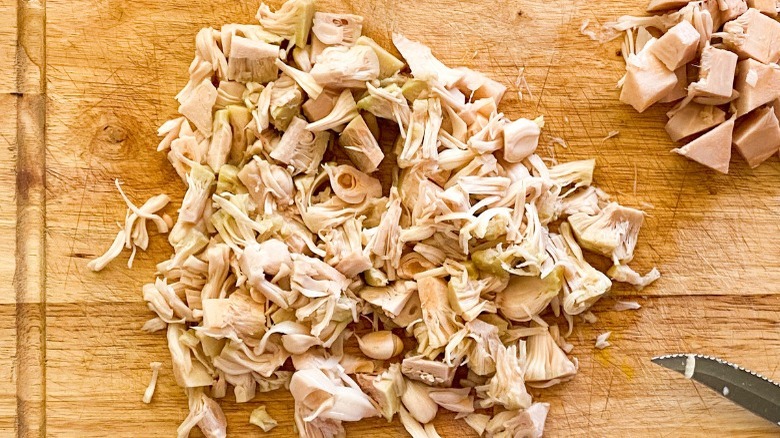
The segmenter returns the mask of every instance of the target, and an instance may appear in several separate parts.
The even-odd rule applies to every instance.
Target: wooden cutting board
[[[188,0],[0,0],[0,163],[7,171],[0,173],[0,283],[8,286],[0,296],[0,431],[2,435],[70,437],[107,436],[170,437],[187,413],[186,399],[173,380],[164,336],[138,330],[150,315],[141,298],[141,285],[152,279],[155,263],[171,253],[163,237],[153,236],[149,252],[139,254],[132,270],[123,265],[126,254],[99,275],[86,270],[87,261],[108,248],[126,211],[112,181],[120,177],[131,198],[140,201],[164,191],[178,201],[185,190],[163,155],[155,152],[155,128],[175,114],[174,94],[185,84],[198,28],[253,20],[256,2]],[[668,152],[673,146],[663,131],[664,108],[655,108],[641,115],[618,102],[615,84],[624,71],[617,41],[600,45],[579,34],[583,19],[599,24],[625,13],[640,13],[645,2],[608,0],[459,1],[455,0],[321,1],[320,9],[365,15],[365,33],[386,46],[393,30],[427,43],[445,63],[479,69],[510,86],[502,109],[509,117],[545,115],[546,125],[540,150],[564,160],[597,156],[596,182],[623,203],[648,209],[634,265],[641,272],[657,265],[664,277],[641,294],[620,286],[595,306],[596,324],[578,323],[572,338],[581,371],[573,381],[532,394],[552,405],[547,425],[548,436],[777,436],[779,429],[729,403],[712,392],[648,362],[651,356],[673,352],[699,352],[734,361],[774,379],[780,379],[780,164],[777,157],[753,171],[735,156],[731,176],[718,175]],[[247,423],[250,410],[263,403],[280,424],[269,436],[292,436],[292,399],[283,391],[259,396],[245,405],[224,402],[232,436],[263,436],[262,432]],[[348,425],[349,436],[402,436],[401,425],[375,419]],[[140,403],[153,360],[164,362],[153,404]],[[473,436],[465,424],[445,415],[435,423],[444,437]],[[524,68],[531,93],[520,102],[514,85],[519,68]],[[640,311],[614,312],[616,298],[638,300],[643,306]],[[592,347],[597,334],[612,330],[611,347],[599,352]],[[569,147],[550,146],[552,137],[564,138]],[[620,132],[616,138],[602,140],[611,130]]]

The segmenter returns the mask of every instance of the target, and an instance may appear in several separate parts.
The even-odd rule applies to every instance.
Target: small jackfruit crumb
[[[268,432],[277,426],[277,421],[270,416],[267,412],[265,406],[260,406],[253,410],[250,416],[249,423],[260,427],[264,432]]]

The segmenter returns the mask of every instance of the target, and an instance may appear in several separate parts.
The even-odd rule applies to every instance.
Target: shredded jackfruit
[[[270,416],[267,412],[265,406],[261,406],[252,411],[249,422],[254,425],[260,427],[264,432],[268,432],[274,428],[278,425],[277,421]]]
[[[408,65],[362,34],[363,17],[315,11],[313,0],[290,0],[275,11],[262,4],[257,12],[258,25],[228,25],[199,32],[189,82],[179,95],[181,116],[161,126],[159,146],[188,187],[175,223],[161,211],[170,200],[162,194],[137,207],[119,189],[128,206],[126,221],[108,252],[88,265],[99,271],[123,249],[147,248],[147,221],[167,236],[174,253],[157,267],[157,279],[143,286],[143,298],[155,316],[143,325],[147,332],[166,330],[175,381],[187,391],[191,412],[178,430],[181,437],[198,425],[205,436],[225,437],[227,424],[217,402],[231,387],[237,403],[255,402],[258,393],[287,387],[294,397],[294,424],[301,437],[344,437],[343,422],[381,415],[390,421],[397,413],[412,436],[439,437],[431,422],[441,410],[453,411],[486,436],[541,436],[549,405],[535,403],[526,386],[548,386],[573,377],[578,368],[557,325],[587,311],[612,286],[610,279],[587,262],[580,247],[613,258],[612,278],[644,287],[657,277],[654,271],[642,278],[628,267],[637,241],[643,213],[608,202],[593,184],[594,159],[548,166],[536,152],[544,118],[511,120],[498,110],[507,86],[467,68],[451,68],[435,58],[430,48],[396,34],[392,40]],[[263,406],[253,411],[249,421],[268,431],[277,424]],[[151,400],[155,377],[144,400]]]

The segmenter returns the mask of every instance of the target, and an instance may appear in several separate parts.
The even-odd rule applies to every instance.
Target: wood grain
[[[599,320],[594,326],[578,324],[573,337],[581,371],[574,380],[537,395],[553,405],[548,424],[548,436],[692,436],[701,435],[756,436],[773,434],[771,427],[712,393],[648,363],[652,355],[678,351],[693,351],[717,355],[777,378],[780,359],[780,255],[775,238],[780,230],[780,163],[775,157],[754,172],[735,157],[730,176],[717,175],[667,152],[673,147],[663,131],[664,108],[655,108],[639,116],[618,102],[615,84],[624,69],[616,42],[599,45],[578,34],[582,19],[602,23],[622,14],[640,12],[645,1],[529,0],[525,1],[379,0],[319,2],[321,9],[366,15],[365,33],[388,47],[391,31],[428,43],[445,63],[474,67],[511,86],[502,110],[511,117],[546,115],[542,149],[564,160],[597,156],[597,184],[630,206],[651,205],[634,264],[642,272],[657,265],[664,275],[656,285],[642,292],[644,308],[637,312],[611,313],[611,298],[598,303]],[[30,28],[26,58],[16,56],[16,4],[0,3],[0,37],[9,34],[15,53],[0,49],[0,93],[19,93],[19,87],[33,87],[46,96],[45,130],[38,138],[46,141],[45,282],[42,299],[18,301],[38,304],[33,317],[45,314],[46,378],[34,389],[45,390],[47,436],[171,436],[186,413],[186,399],[173,382],[164,336],[143,334],[138,329],[149,314],[141,300],[140,285],[152,278],[155,262],[167,257],[171,251],[162,238],[153,237],[149,253],[140,253],[131,272],[121,259],[97,276],[86,269],[86,262],[108,247],[125,210],[112,182],[120,177],[132,199],[141,200],[164,191],[177,200],[168,210],[174,213],[184,189],[162,155],[154,152],[156,127],[175,114],[174,94],[184,85],[198,28],[232,22],[251,22],[257,5],[253,2],[118,0],[71,1],[47,0],[44,9],[24,19],[45,19],[45,35]],[[246,422],[252,407],[264,403],[281,424],[270,436],[291,436],[291,397],[280,391],[246,405],[225,404],[233,435],[263,435]],[[39,352],[44,345],[20,343],[24,351],[15,351],[19,312],[5,293],[0,300],[0,352],[4,358]],[[16,153],[31,140],[18,139],[17,95],[4,94],[0,128],[9,149],[0,151],[2,164],[29,163]],[[0,360],[0,433],[14,431],[15,397],[30,388],[13,380],[24,370],[2,374],[9,368]],[[15,213],[1,207],[14,204],[15,181],[0,175],[0,229],[20,230]],[[348,426],[351,436],[397,436],[403,432],[399,424],[374,420]],[[147,406],[140,402],[153,359],[165,363],[153,404]],[[470,436],[463,423],[443,417],[436,423],[442,436]],[[0,266],[0,276],[13,272],[14,241],[2,233],[0,244],[8,262]],[[533,94],[520,102],[513,84],[522,67]],[[598,353],[592,347],[596,334],[612,329],[614,346]],[[615,288],[614,296],[638,296],[632,289]],[[569,148],[550,145],[553,137],[564,138]],[[14,71],[4,74],[7,60],[17,60]],[[621,131],[617,138],[601,141],[612,130]],[[39,53],[45,36],[45,64]],[[27,7],[42,3],[20,0]]]
[[[0,436],[12,436],[15,432],[17,413],[17,389],[14,369],[16,353],[16,296],[14,284],[14,276],[16,268],[15,252],[16,246],[16,210],[15,191],[16,172],[10,171],[16,167],[17,149],[17,122],[16,69],[14,61],[16,55],[17,37],[17,24],[16,3],[12,0],[0,0],[0,107],[4,109],[0,114],[0,167],[9,170],[0,173],[0,253],[5,254],[0,265],[0,322]]]
[[[15,0],[0,0],[0,94],[9,94],[16,91],[16,65],[15,61],[17,41],[17,5]],[[15,123],[2,125],[10,129],[15,129]]]
[[[15,189],[16,219],[15,266],[13,282],[15,293],[15,331],[16,351],[14,365],[16,384],[16,434],[25,437],[46,436],[45,381],[45,300],[45,223],[46,209],[45,160],[46,88],[45,1],[19,1],[16,6],[15,89],[13,94],[16,98],[16,144]]]
[[[17,27],[16,22],[16,5],[9,0],[0,0],[0,108],[4,108],[0,115],[0,166],[8,171],[0,172],[0,250],[4,254],[12,255],[15,249],[16,208],[15,201],[15,184],[16,172],[12,171],[16,166],[17,128],[17,118],[16,73],[14,61],[16,50]],[[0,305],[15,304],[15,298],[12,286],[15,267],[15,260],[12,256],[3,258],[4,263],[0,264],[0,283],[5,288],[0,295]]]
[[[0,177],[0,252],[6,255],[0,264],[0,316],[0,435],[8,436],[14,433],[17,414],[16,401],[16,378],[14,370],[14,359],[16,355],[16,332],[14,275],[16,267],[15,258],[16,223],[15,182],[15,172],[1,172]],[[9,93],[0,93],[0,107],[5,109],[0,115],[0,166],[4,169],[14,169],[16,162],[16,109],[17,97]]]

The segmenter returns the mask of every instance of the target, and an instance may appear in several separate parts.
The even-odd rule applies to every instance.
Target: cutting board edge
[[[18,0],[17,7],[16,62],[14,68],[15,91],[17,110],[16,126],[17,136],[17,153],[15,191],[17,220],[16,224],[15,267],[13,282],[15,305],[16,353],[14,364],[16,372],[16,415],[15,422],[16,436],[33,437],[46,435],[45,350],[46,323],[45,288],[46,271],[45,254],[46,169],[45,165],[46,151],[46,104],[45,1],[33,2]]]

